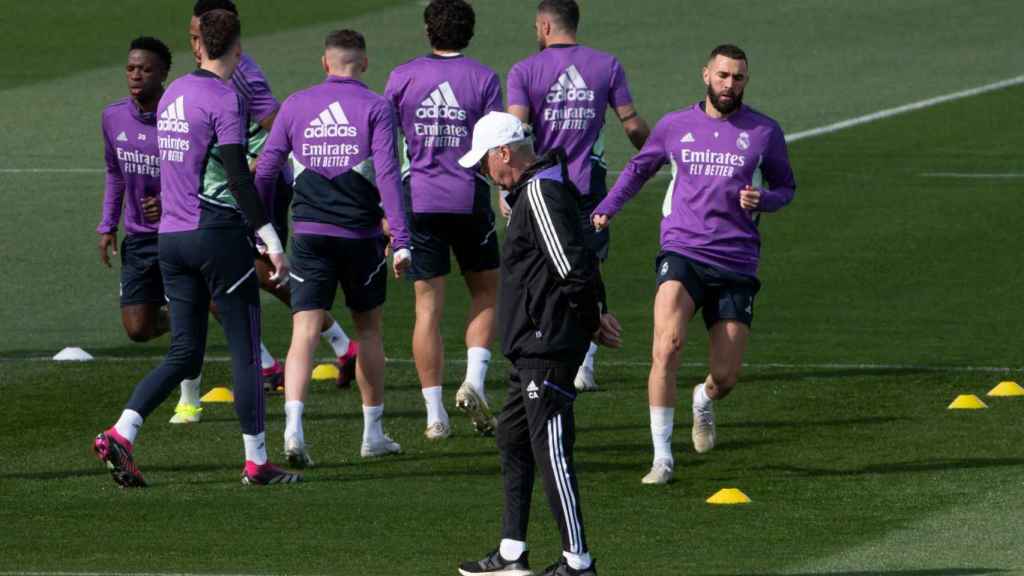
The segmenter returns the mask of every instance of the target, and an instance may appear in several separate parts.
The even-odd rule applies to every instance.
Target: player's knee
[[[672,333],[657,336],[653,348],[653,362],[660,364],[667,364],[674,360],[681,348],[682,344],[682,340],[678,333]]]
[[[122,320],[127,337],[134,342],[139,343],[147,342],[153,338],[155,330],[145,322],[135,317],[128,317]]]

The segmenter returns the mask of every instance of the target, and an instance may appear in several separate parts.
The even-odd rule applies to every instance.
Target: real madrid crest
[[[750,145],[750,138],[748,132],[741,132],[738,137],[736,143],[737,148],[741,150],[747,150]]]

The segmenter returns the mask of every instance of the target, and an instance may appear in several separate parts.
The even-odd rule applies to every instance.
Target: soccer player
[[[692,441],[698,454],[712,450],[716,436],[713,402],[724,398],[735,386],[750,332],[754,299],[761,285],[757,277],[760,249],[759,214],[779,210],[792,200],[796,186],[782,130],[774,120],[743,104],[744,91],[749,78],[746,53],[734,45],[720,45],[713,50],[702,72],[707,94],[702,101],[662,117],[641,152],[630,161],[606,199],[594,210],[594,226],[605,230],[609,221],[666,162],[671,164],[673,178],[662,208],[661,252],[655,260],[658,286],[655,300],[652,363],[648,383],[654,458],[652,468],[642,481],[647,484],[664,484],[672,479],[674,461],[671,450],[677,373],[689,321],[700,307],[709,336],[709,373],[704,381],[694,387]]]
[[[102,115],[102,128],[106,166],[106,184],[101,221],[97,229],[101,262],[110,269],[110,251],[118,255],[117,232],[123,206],[125,210],[125,233],[120,252],[121,259],[120,302],[124,329],[130,339],[136,342],[146,342],[169,331],[169,321],[165,306],[163,281],[158,264],[157,232],[160,218],[160,179],[156,111],[171,64],[171,52],[161,40],[150,37],[140,37],[131,41],[126,68],[126,74],[130,96],[119,100],[105,108]]]
[[[500,413],[497,430],[505,492],[502,538],[498,548],[481,560],[462,563],[459,570],[462,576],[488,574],[530,575],[526,539],[535,469],[540,466],[548,502],[561,534],[563,555],[542,574],[564,576],[597,574],[586,543],[582,522],[580,498],[573,457],[575,434],[573,404],[577,392],[572,381],[592,339],[615,348],[620,345],[620,328],[612,315],[602,312],[604,291],[596,256],[587,244],[578,214],[577,195],[561,150],[537,158],[523,124],[512,114],[492,112],[475,124],[471,150],[459,160],[466,167],[478,166],[481,172],[510,193],[506,196],[512,212],[503,248],[499,313],[504,354],[511,362],[507,400]]]
[[[245,156],[246,120],[243,102],[228,84],[241,55],[239,19],[229,11],[215,10],[201,16],[201,68],[172,82],[160,100],[157,135],[160,154],[162,213],[159,230],[159,257],[171,318],[171,347],[163,363],[137,384],[117,423],[97,436],[92,446],[98,458],[106,463],[116,483],[128,488],[147,485],[133,459],[133,446],[144,419],[162,403],[183,378],[199,373],[204,356],[211,299],[216,303],[231,354],[235,409],[241,424],[245,454],[242,482],[249,484],[295,483],[302,477],[284,471],[267,462],[264,428],[265,408],[259,369],[260,312],[259,291],[251,256],[251,226],[265,244],[278,281],[284,281],[289,267],[279,238],[267,217],[254,187]],[[228,176],[228,191],[203,180],[214,154],[220,157]]]
[[[327,77],[324,82],[290,96],[284,103],[257,164],[257,185],[264,198],[272,194],[284,162],[291,157],[294,195],[292,210],[294,225],[292,284],[293,333],[286,366],[286,411],[285,450],[290,463],[301,467],[313,464],[304,445],[302,418],[315,348],[326,311],[331,308],[340,283],[360,337],[356,374],[363,401],[364,425],[361,454],[365,458],[400,452],[400,445],[384,434],[382,427],[385,358],[381,334],[381,307],[385,300],[387,268],[385,249],[387,242],[381,226],[382,217],[387,217],[396,278],[410,265],[411,257],[402,208],[400,174],[396,152],[394,111],[386,99],[369,90],[360,79],[368,67],[365,38],[353,30],[339,30],[328,34],[321,62]]]
[[[490,205],[489,186],[481,177],[457,164],[458,158],[469,150],[471,126],[488,112],[502,110],[501,82],[493,70],[462,54],[474,34],[475,12],[465,0],[433,0],[424,10],[424,21],[432,52],[397,67],[389,77],[385,93],[398,111],[404,136],[407,167],[403,174],[407,194],[411,193],[410,218],[412,250],[415,255],[409,275],[415,282],[416,317],[413,338],[413,352],[427,410],[426,438],[436,440],[450,436],[449,418],[442,401],[444,355],[440,324],[445,302],[446,276],[451,271],[450,252],[454,252],[471,297],[465,336],[468,360],[465,378],[456,395],[456,407],[466,412],[479,433],[492,434],[495,422],[485,392],[485,379],[491,353],[497,295],[499,255],[494,215]]]
[[[247,158],[251,168],[264,144],[278,110],[279,105],[262,70],[248,55],[243,53],[241,60],[231,79],[231,86],[242,98],[249,113]],[[354,378],[355,360],[359,345],[350,339],[328,313],[324,318],[321,335],[331,346],[338,359],[339,370],[338,387],[347,387]],[[197,0],[194,5],[189,27],[190,44],[198,65],[199,59],[199,19],[206,12],[219,9],[238,15],[237,7],[232,0]],[[200,377],[182,383],[181,395],[172,424],[177,420],[189,422],[198,420]],[[278,392],[283,390],[284,369],[261,341],[261,373],[266,390]],[[274,196],[270,217],[283,243],[286,244],[288,231],[287,213],[291,190],[282,184]],[[257,255],[255,261],[261,287],[286,305],[290,303],[289,285],[278,286],[269,279],[272,269],[265,255]],[[221,164],[214,162],[206,178],[226,188],[226,176]]]
[[[595,231],[589,215],[607,193],[603,136],[606,106],[613,109],[631,143],[639,150],[647,139],[650,131],[646,122],[636,111],[623,68],[614,56],[579,44],[576,37],[580,16],[579,8],[575,0],[542,0],[538,6],[535,23],[540,52],[514,65],[508,75],[508,111],[533,126],[538,154],[543,154],[560,147],[568,156],[570,177],[581,195],[580,216],[588,244],[602,262],[607,259],[610,239],[608,231]],[[594,373],[597,344],[591,346],[573,381],[579,391],[597,390]]]

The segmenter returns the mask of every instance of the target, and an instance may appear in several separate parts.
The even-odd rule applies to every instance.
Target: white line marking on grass
[[[992,83],[948,94],[930,98],[856,117],[819,127],[787,135],[786,142],[793,142],[842,130],[848,128],[869,123],[944,103],[962,99],[1017,85],[1024,84],[1024,74]],[[103,173],[104,169],[94,168],[0,168],[0,173]],[[620,175],[622,170],[608,171],[609,175]],[[668,174],[668,172],[660,171],[658,175]]]
[[[786,363],[774,362],[758,363],[743,363],[747,369],[799,369],[822,370],[877,371],[960,372],[966,373],[979,372],[1003,373],[1008,372],[1024,372],[1024,367],[998,366],[954,365],[950,366],[922,364],[834,362],[816,363]],[[165,356],[96,356],[93,361],[102,363],[123,362],[155,363],[163,360]],[[32,356],[17,358],[0,358],[0,363],[39,362],[52,362],[63,365],[73,365],[79,362],[55,362],[48,356]],[[650,367],[650,361],[629,360],[615,361],[602,361],[601,365],[615,367]],[[205,363],[229,363],[231,358],[227,356],[206,356]],[[411,365],[415,362],[410,358],[389,358],[385,362],[395,364]],[[707,367],[707,362],[682,362],[680,366],[692,368]],[[315,359],[315,363],[331,363],[337,361],[333,356]],[[464,365],[468,362],[463,359],[446,360],[447,365]],[[492,361],[496,363],[508,363],[504,358]]]
[[[1024,173],[968,173],[946,172],[930,172],[920,174],[921,177],[936,178],[974,179],[1011,179],[1024,178]]]
[[[869,123],[944,103],[962,99],[1017,85],[1024,84],[1024,74],[996,82],[973,88],[914,102],[900,106],[883,110],[834,123],[824,126],[791,134],[785,138],[788,143],[835,132],[856,126]]]

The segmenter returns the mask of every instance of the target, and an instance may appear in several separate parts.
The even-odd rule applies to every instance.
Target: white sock
[[[261,368],[265,369],[273,367],[276,362],[274,358],[270,353],[261,340],[260,344],[261,350]]]
[[[304,403],[301,401],[286,401],[284,406],[286,415],[286,426],[284,434],[285,439],[294,437],[298,439],[300,443],[304,442],[304,436],[302,424],[302,417],[304,409]]]
[[[245,455],[246,461],[250,461],[257,465],[262,465],[266,464],[268,459],[266,450],[265,435],[265,431],[255,435],[251,435],[243,434],[243,441],[245,449]]]
[[[341,357],[347,354],[350,344],[350,340],[337,322],[334,322],[332,326],[321,333],[322,338],[328,342],[334,351],[335,355]]]
[[[201,374],[194,379],[184,379],[180,385],[181,392],[178,404],[196,406],[200,405],[200,388],[202,376]]]
[[[674,462],[671,447],[671,437],[673,428],[674,412],[674,408],[670,407],[666,407],[650,406],[650,424],[654,454],[654,460],[666,459],[670,462]]]
[[[134,444],[135,440],[143,422],[142,416],[137,412],[133,410],[125,409],[114,427],[119,434],[130,442]]]
[[[485,379],[491,357],[491,353],[489,349],[481,347],[470,347],[467,351],[467,356],[468,360],[465,380],[468,381],[476,393],[482,397],[484,396],[485,384]]]
[[[694,409],[704,409],[714,401],[706,394],[706,383],[701,383],[697,388],[693,396],[694,404]]]
[[[428,426],[434,423],[439,422],[448,423],[449,419],[443,404],[442,387],[438,386],[422,389],[422,394],[425,401],[427,413],[427,424]]]
[[[382,404],[375,406],[362,405],[364,419],[363,442],[367,442],[379,439],[383,437],[382,419],[384,408]]]
[[[527,549],[526,542],[506,538],[501,540],[499,547],[499,552],[502,558],[506,560],[513,561],[519,559]]]
[[[582,364],[592,370],[593,370],[595,357],[598,351],[598,347],[595,343],[591,342],[588,351],[584,360]]]
[[[568,552],[563,552],[563,556],[567,559],[569,566],[575,570],[585,570],[591,567],[592,561],[591,555],[587,552],[580,554],[576,554]]]

